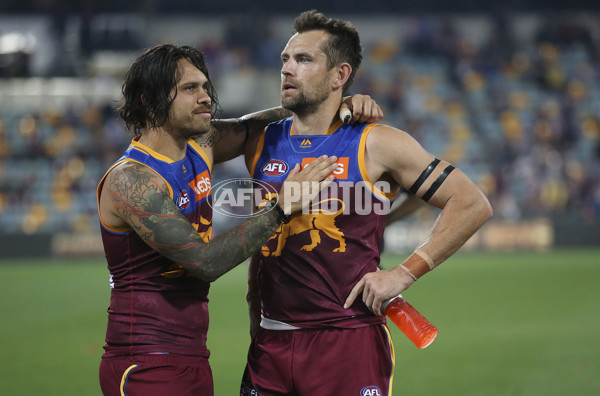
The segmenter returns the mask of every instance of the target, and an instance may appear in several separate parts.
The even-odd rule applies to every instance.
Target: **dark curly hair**
[[[327,17],[323,14],[314,10],[302,12],[295,20],[293,28],[293,33],[302,33],[314,30],[324,30],[330,34],[330,38],[325,43],[322,49],[327,57],[329,70],[340,63],[346,62],[352,67],[352,71],[348,81],[344,84],[343,91],[345,95],[354,80],[355,75],[362,61],[362,49],[359,34],[356,28],[349,22],[337,19]]]
[[[193,47],[164,44],[153,47],[147,50],[134,61],[127,73],[122,88],[124,103],[117,109],[125,122],[127,129],[136,135],[140,135],[145,128],[152,127],[160,127],[168,120],[170,107],[176,95],[170,98],[171,91],[181,77],[181,72],[178,67],[179,60],[186,59],[203,73],[208,80],[207,86],[208,94],[211,100],[213,115],[220,110],[217,95],[209,76],[202,53]]]

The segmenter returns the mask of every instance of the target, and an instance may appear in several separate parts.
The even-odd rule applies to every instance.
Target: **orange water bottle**
[[[437,328],[432,324],[400,295],[387,300],[381,305],[385,313],[391,321],[395,323],[400,330],[419,348],[423,349],[430,345],[436,337],[438,332]]]

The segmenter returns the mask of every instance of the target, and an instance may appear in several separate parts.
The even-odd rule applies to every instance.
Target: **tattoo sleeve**
[[[149,168],[140,164],[132,163],[123,165],[113,170],[112,175],[107,181],[112,200],[119,216],[131,226],[140,237],[152,248],[179,265],[194,276],[210,282],[215,280],[244,261],[262,246],[272,236],[282,221],[276,212],[263,210],[262,214],[250,218],[240,225],[206,243],[189,221],[179,212],[171,197],[164,181]]]

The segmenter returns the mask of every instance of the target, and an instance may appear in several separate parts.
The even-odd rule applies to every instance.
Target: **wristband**
[[[436,266],[432,258],[426,253],[422,250],[420,249],[418,249],[413,252],[425,260],[430,268],[430,270],[433,270]]]
[[[418,279],[434,268],[433,261],[428,255],[420,252],[415,251],[405,262],[401,264],[401,269],[405,270],[416,280]]]
[[[403,265],[400,265],[399,268],[406,273],[415,281],[417,280],[417,278],[408,268]]]

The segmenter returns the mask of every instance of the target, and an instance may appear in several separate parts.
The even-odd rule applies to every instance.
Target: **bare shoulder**
[[[400,129],[385,125],[376,125],[371,131],[366,139],[365,155],[368,173],[371,178],[377,178],[386,173],[390,174],[398,183],[402,187],[407,188],[418,176],[417,172],[421,171],[433,160],[434,156],[428,152],[408,133]]]
[[[110,185],[127,185],[132,187],[145,184],[156,185],[158,189],[166,185],[163,178],[154,170],[148,166],[134,161],[125,161],[112,169],[107,175],[106,182]]]
[[[173,213],[168,203],[172,202],[170,189],[164,179],[151,168],[143,164],[132,161],[125,161],[112,169],[107,175],[103,184],[99,204],[99,210],[103,221],[110,226],[117,227],[130,226],[136,228],[135,218],[147,217],[152,214]]]
[[[380,124],[376,124],[372,129],[367,138],[367,148],[375,150],[380,149],[380,150],[393,149],[400,149],[406,146],[415,145],[413,144],[419,145],[419,143],[408,133],[400,129],[388,125]]]
[[[157,194],[161,196],[170,196],[170,191],[164,179],[155,171],[146,165],[132,161],[125,161],[114,168],[108,173],[103,186],[103,199],[108,198],[117,206],[125,208],[124,203],[130,205],[130,210],[145,208],[152,202],[157,202],[156,198]]]
[[[371,131],[367,137],[366,144],[366,151],[368,155],[379,162],[384,166],[388,165],[394,167],[396,167],[405,161],[431,161],[432,156],[421,146],[417,140],[408,133],[400,129],[386,125],[378,124]]]

